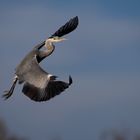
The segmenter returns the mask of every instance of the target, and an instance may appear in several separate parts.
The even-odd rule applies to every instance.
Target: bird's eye
[[[59,37],[54,37],[54,40],[57,40],[58,38]]]

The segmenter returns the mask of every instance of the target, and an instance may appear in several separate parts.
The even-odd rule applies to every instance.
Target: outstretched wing
[[[23,88],[22,92],[32,100],[39,102],[44,101],[46,101],[56,96],[57,95],[58,95],[66,89],[67,89],[72,82],[72,80],[70,76],[69,82],[70,83],[68,83],[61,81],[50,80],[47,85],[43,88],[36,87],[36,86],[29,83],[25,83]]]
[[[69,77],[69,83],[62,81],[51,81],[49,82],[47,88],[46,86],[45,93],[46,93],[43,99],[41,100],[43,101],[48,100],[56,96],[57,95],[58,95],[64,91],[66,89],[72,84],[72,79],[73,78]]]
[[[52,37],[56,36],[61,37],[71,32],[77,28],[78,24],[78,16],[75,17],[71,19],[64,25],[57,30],[51,37]]]

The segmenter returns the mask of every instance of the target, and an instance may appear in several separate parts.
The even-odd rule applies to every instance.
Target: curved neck
[[[39,52],[37,59],[39,63],[45,58],[52,54],[55,48],[54,44],[51,42],[47,40],[45,43],[46,50],[40,51]]]
[[[45,43],[45,47],[47,48],[47,52],[50,53],[49,55],[54,51],[55,47],[53,43],[48,39]]]

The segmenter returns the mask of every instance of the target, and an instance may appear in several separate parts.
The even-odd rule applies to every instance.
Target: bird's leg
[[[7,99],[12,95],[17,82],[18,78],[19,77],[15,76],[13,82],[12,86],[11,86],[10,90],[6,91],[5,92],[4,90],[5,94],[4,93],[2,97],[6,100]]]

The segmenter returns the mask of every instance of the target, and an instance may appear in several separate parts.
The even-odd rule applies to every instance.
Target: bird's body
[[[40,60],[41,58],[42,51],[37,50],[39,49],[34,48],[31,52],[29,52],[17,67],[16,70],[15,74],[17,75],[19,83],[21,84],[24,83],[23,89],[22,92],[31,99],[37,101],[44,101],[48,100],[53,97],[59,94],[67,88],[68,88],[71,83],[70,82],[68,83],[61,81],[56,81],[56,80],[55,76],[52,75],[42,69],[39,64],[38,59]]]
[[[69,82],[60,81],[56,80],[56,76],[53,75],[47,72],[40,67],[39,63],[45,58],[50,55],[54,51],[55,47],[53,43],[58,42],[64,40],[63,38],[59,38],[62,36],[72,31],[77,27],[78,23],[78,17],[76,17],[72,19],[64,25],[50,37],[45,41],[44,41],[40,44],[34,47],[24,58],[16,68],[15,72],[15,76],[16,75],[11,88],[8,92],[7,90],[6,92],[7,93],[2,96],[6,99],[7,99],[11,96],[13,92],[17,81],[21,84],[24,83],[23,87],[22,92],[31,99],[35,101],[44,101],[48,100],[53,97],[60,94],[62,92],[69,87],[72,83],[72,79],[73,78],[69,77]],[[41,50],[41,49],[45,44],[46,50]]]
[[[25,80],[25,76],[26,78],[28,73],[29,74],[33,69],[34,71],[34,69],[33,65],[34,67],[33,60],[37,59],[34,57],[38,56],[39,52],[37,49],[35,49],[33,50],[27,54],[23,60],[21,62],[16,68],[15,71],[15,73],[18,77],[19,83],[23,83],[23,81]],[[36,72],[32,73],[33,74]]]

